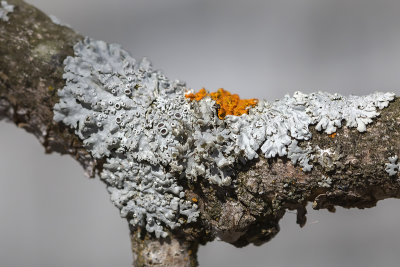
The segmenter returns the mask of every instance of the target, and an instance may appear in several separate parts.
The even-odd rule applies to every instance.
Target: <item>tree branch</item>
[[[400,101],[397,97],[389,106],[381,111],[381,115],[362,133],[353,128],[343,127],[330,135],[317,131],[314,126],[310,126],[312,137],[308,144],[314,152],[313,171],[305,172],[286,157],[266,159],[259,150],[259,157],[242,165],[235,166],[237,173],[233,186],[221,186],[210,183],[206,178],[189,182],[181,181],[187,198],[196,201],[199,207],[200,217],[196,223],[190,223],[179,229],[170,230],[169,235],[166,239],[158,239],[143,229],[131,227],[132,248],[135,260],[135,266],[197,266],[196,253],[198,245],[218,238],[239,247],[252,243],[260,245],[268,241],[279,232],[279,221],[287,210],[297,210],[297,222],[302,227],[306,222],[306,204],[313,201],[313,209],[327,209],[334,212],[335,206],[365,208],[374,206],[378,200],[400,197],[399,175],[395,166],[394,175],[390,176],[385,169],[389,162],[388,158],[400,154]],[[60,101],[56,91],[64,87],[64,59],[68,56],[73,56],[73,45],[84,38],[67,27],[56,24],[42,12],[20,0],[10,0],[9,3],[15,6],[14,12],[8,14],[9,21],[0,21],[0,119],[6,119],[36,136],[45,149],[47,153],[56,152],[73,156],[83,167],[88,176],[92,177],[103,170],[104,159],[94,159],[81,141],[71,129],[62,124],[53,121],[53,106]]]

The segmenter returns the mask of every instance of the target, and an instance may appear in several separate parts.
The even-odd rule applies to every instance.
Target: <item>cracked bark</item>
[[[364,208],[373,207],[378,200],[392,197],[396,198],[400,197],[399,174],[390,177],[384,170],[389,156],[400,155],[400,99],[396,98],[367,129],[366,133],[360,133],[353,129],[344,128],[338,129],[336,135],[330,136],[312,129],[313,137],[309,144],[314,150],[313,171],[306,173],[285,158],[266,159],[262,157],[249,163],[245,166],[237,166],[237,179],[232,187],[220,187],[208,183],[206,179],[184,185],[187,198],[197,198],[201,214],[200,220],[183,228],[172,231],[167,239],[159,240],[139,229],[131,229],[132,250],[134,254],[135,266],[197,266],[196,253],[199,244],[204,244],[216,237],[239,247],[252,243],[260,245],[270,240],[279,232],[279,221],[287,210],[297,210],[297,223],[302,227],[306,222],[306,204],[312,201],[314,209],[327,209],[334,212],[335,206]],[[63,61],[66,56],[73,54],[72,47],[82,37],[70,28],[54,24],[45,14],[20,0],[7,1],[16,6],[15,11],[9,14],[9,22],[0,21],[0,119],[6,119],[36,136],[39,141],[45,148],[46,153],[56,152],[73,156],[82,166],[89,177],[94,177],[102,168],[102,161],[93,159],[83,146],[81,141],[69,128],[54,122],[52,108],[58,100],[56,91],[64,86],[63,74]],[[327,177],[332,181],[326,184]]]

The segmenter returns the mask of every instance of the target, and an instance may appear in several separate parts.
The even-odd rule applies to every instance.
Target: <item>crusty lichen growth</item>
[[[228,115],[240,116],[244,114],[248,114],[249,108],[253,107],[257,104],[258,100],[256,99],[241,99],[237,94],[233,94],[221,88],[216,92],[207,93],[207,91],[203,88],[196,93],[190,92],[186,94],[185,93],[185,97],[193,100],[199,101],[205,97],[209,96],[216,102],[218,109],[218,118],[223,119]]]
[[[193,101],[194,100],[199,101],[208,95],[207,91],[203,88],[199,90],[200,91],[196,93],[189,91],[185,94],[185,97],[188,98]]]

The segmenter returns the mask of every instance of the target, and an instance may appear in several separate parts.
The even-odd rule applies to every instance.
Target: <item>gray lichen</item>
[[[257,158],[260,151],[268,158],[285,155],[295,164],[301,165],[304,171],[311,171],[312,149],[299,143],[312,137],[309,126],[315,124],[317,130],[331,134],[346,121],[346,126],[355,127],[362,133],[374,117],[378,116],[377,108],[382,109],[395,97],[392,93],[377,93],[363,97],[334,95],[320,92],[307,95],[299,92],[272,103],[261,101],[246,114],[239,116],[228,115],[224,120],[218,119],[216,102],[209,97],[193,102],[184,96],[188,91],[182,82],[169,80],[160,71],[154,70],[147,59],[137,62],[121,46],[87,38],[74,46],[74,56],[65,59],[65,72],[66,86],[57,92],[61,100],[54,108],[54,120],[60,121],[73,128],[94,158],[107,158],[100,178],[107,183],[112,202],[121,210],[121,215],[128,218],[132,225],[144,227],[158,237],[166,237],[165,226],[172,229],[197,220],[199,214],[197,205],[186,199],[181,182],[185,179],[192,181],[202,178],[221,186],[230,185],[236,174],[235,165]]]
[[[319,186],[327,188],[330,188],[332,184],[332,179],[330,177],[322,176],[320,183],[319,181],[318,184]]]
[[[59,91],[61,102],[54,107],[55,114],[54,119],[75,128],[76,134],[83,140],[85,145],[95,158],[107,157],[101,177],[107,184],[113,203],[121,209],[121,216],[129,218],[131,225],[146,227],[147,231],[155,233],[157,237],[166,235],[162,223],[172,229],[186,222],[190,223],[198,218],[197,205],[185,200],[185,194],[182,187],[177,184],[182,170],[185,153],[189,153],[188,141],[191,137],[186,135],[186,124],[192,123],[192,117],[187,115],[190,108],[182,92],[183,84],[178,81],[169,81],[160,72],[152,70],[150,63],[145,59],[138,63],[125,51],[120,46],[113,44],[109,45],[104,42],[87,39],[74,46],[75,57],[67,57],[64,78],[68,81],[64,89]]]
[[[398,156],[396,155],[392,157],[389,157],[388,159],[389,161],[390,162],[385,164],[386,167],[385,170],[389,175],[389,176],[393,176],[397,174],[399,172],[400,168],[400,163],[397,163],[398,160]]]
[[[61,22],[61,20],[54,15],[49,15],[49,17],[53,23],[58,25],[67,27],[71,28],[72,27],[68,24]]]
[[[308,148],[305,149],[298,146],[298,141],[302,141],[311,139],[312,135],[309,129],[309,125],[314,125],[317,130],[330,134],[334,133],[338,127],[341,127],[344,120],[347,127],[356,128],[360,132],[366,132],[366,125],[372,122],[372,119],[379,115],[377,109],[381,109],[388,106],[389,102],[394,99],[394,93],[376,93],[365,96],[350,96],[347,98],[337,94],[332,94],[320,92],[308,94],[304,94],[300,92],[296,92],[293,97],[286,95],[282,100],[278,100],[272,103],[260,101],[256,107],[250,110],[248,115],[243,115],[239,117],[229,116],[227,126],[230,131],[236,134],[235,142],[242,150],[247,159],[251,159],[258,156],[256,151],[260,148],[266,158],[272,158],[276,156],[286,156],[295,163],[298,161],[304,171],[309,171],[312,167],[308,161],[312,159],[312,149]]]
[[[315,148],[315,153],[316,159],[319,165],[326,171],[331,171],[335,170],[338,165],[340,166],[341,165],[340,160],[341,159],[343,155],[340,153],[338,148],[328,148],[322,149],[317,145]]]
[[[8,14],[14,11],[14,5],[11,5],[6,2],[8,1],[1,1],[0,4],[0,19],[6,22],[9,20]]]

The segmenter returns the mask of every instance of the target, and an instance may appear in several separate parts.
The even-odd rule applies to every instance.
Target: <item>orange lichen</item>
[[[197,198],[193,197],[192,200],[193,202],[197,203],[198,202]]]
[[[207,91],[203,88],[196,93],[195,94],[193,93],[186,94],[185,97],[188,98],[193,101],[194,100],[199,101],[205,97],[206,95],[207,97]]]
[[[336,132],[329,135],[330,138],[335,138],[337,134]]]
[[[232,115],[239,116],[243,114],[247,114],[250,107],[254,107],[259,101],[256,99],[242,99],[236,94],[232,94],[228,91],[221,88],[216,92],[209,93],[203,88],[197,93],[190,93],[185,95],[186,98],[193,100],[199,101],[205,97],[209,96],[217,103],[218,107],[218,118],[223,119],[228,115]]]

